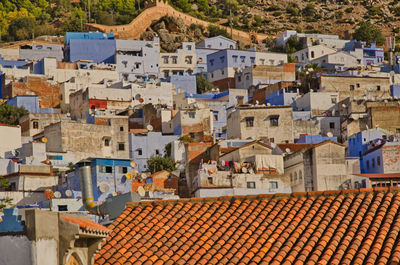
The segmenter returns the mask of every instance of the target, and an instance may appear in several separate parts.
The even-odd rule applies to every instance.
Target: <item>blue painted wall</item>
[[[91,158],[92,178],[94,201],[105,201],[106,197],[111,197],[114,192],[123,194],[131,191],[132,187],[132,179],[126,179],[126,173],[122,173],[122,168],[126,166],[127,172],[133,173],[133,169],[130,165],[130,160],[113,159],[101,158]],[[69,188],[73,193],[73,198],[81,198],[82,194],[81,189],[79,168],[76,167],[74,173],[67,177],[67,184],[58,187],[58,189],[62,194],[64,198],[66,197],[65,192]],[[109,190],[104,193],[100,191],[99,186],[102,183],[109,185]],[[112,173],[106,173],[106,167],[111,167]]]
[[[379,128],[375,128],[377,129],[372,129],[365,131],[357,133],[349,137],[348,142],[348,156],[351,157],[360,157],[361,159],[362,155],[366,152],[370,141],[377,141],[382,138],[383,135],[391,134]]]
[[[391,85],[390,88],[390,92],[392,97],[395,98],[400,98],[400,85]]]
[[[177,91],[182,90],[187,93],[191,93],[193,94],[197,93],[196,76],[181,76],[175,75],[173,76],[169,76],[166,81],[169,82],[171,82],[176,88],[176,93],[180,93]]]
[[[105,40],[83,39],[71,39],[66,49],[66,60],[73,62],[80,60],[87,60],[92,61],[96,63],[101,63],[101,62],[113,64],[115,63],[116,41],[112,39],[110,40]]]
[[[296,96],[299,94],[296,92],[286,92],[286,90],[285,89],[281,89],[270,94],[266,95],[266,102],[259,102],[262,104],[266,103],[270,103],[272,105],[292,105],[296,98]]]
[[[207,59],[208,55],[209,55],[218,51],[220,51],[215,49],[200,48],[196,48],[197,65],[196,70],[196,74],[205,73],[207,73],[208,70],[207,65]]]
[[[256,59],[256,54],[254,51],[232,50],[223,50],[207,55],[207,69],[209,73],[218,69],[230,67],[235,68],[243,68],[248,67],[254,64]]]
[[[330,137],[319,135],[302,135],[304,136],[300,136],[299,140],[295,143],[320,143],[325,141],[330,140],[337,142],[337,137]]]
[[[54,113],[54,109],[52,108],[40,108],[39,105],[39,98],[36,96],[17,96],[9,100],[5,103],[12,106],[14,106],[23,107],[29,111],[31,113],[45,113],[49,114]]]
[[[4,233],[11,232],[21,232],[24,230],[24,226],[21,220],[21,215],[18,215],[18,209],[16,208],[5,208],[4,210],[4,214],[2,217],[3,221],[0,222],[0,232]]]
[[[134,160],[138,165],[138,169],[140,172],[147,171],[146,165],[148,159],[152,156],[157,156],[161,157],[164,156],[165,148],[166,145],[171,142],[178,139],[181,136],[177,135],[164,135],[160,132],[149,132],[144,135],[131,133],[129,137],[129,144],[130,148],[129,152],[130,154],[130,158]],[[139,153],[139,148],[142,153]],[[159,150],[157,155],[156,150]]]

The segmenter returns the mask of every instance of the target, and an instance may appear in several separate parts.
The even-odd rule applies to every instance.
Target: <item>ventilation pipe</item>
[[[77,163],[79,168],[80,176],[80,181],[82,193],[82,197],[83,203],[86,209],[92,214],[103,216],[106,214],[105,209],[97,204],[98,203],[94,201],[93,191],[93,187],[91,173],[91,161],[89,160],[83,160]]]

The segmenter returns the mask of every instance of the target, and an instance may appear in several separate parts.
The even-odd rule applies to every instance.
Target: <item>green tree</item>
[[[379,45],[383,45],[385,41],[385,39],[383,35],[382,34],[381,30],[374,25],[369,22],[361,22],[358,27],[355,31],[353,35],[353,39],[361,41],[364,41],[368,43],[376,42],[378,46]]]
[[[223,28],[216,26],[210,24],[208,27],[209,37],[213,37],[218,36],[220,35],[225,37],[230,38],[230,37],[227,31]]]
[[[69,19],[67,19],[64,23],[63,28],[65,32],[70,31],[74,32],[79,31],[83,31],[83,26],[86,20],[86,15],[84,11],[83,11],[79,8],[74,8],[73,12]]]
[[[233,12],[237,11],[238,9],[239,4],[238,4],[237,0],[225,0],[224,2],[224,6],[226,13],[230,14],[229,13],[230,9]]]
[[[7,197],[0,199],[0,212],[3,212],[3,209],[12,206],[12,199]],[[0,176],[0,189],[6,188],[9,187],[9,181]]]
[[[204,94],[202,93],[208,92],[216,88],[215,87],[211,82],[209,82],[204,76],[200,75],[199,75],[197,76],[196,77],[197,93],[200,94]]]
[[[23,107],[11,106],[7,104],[1,104],[0,107],[0,123],[4,124],[15,125],[19,125],[19,119],[23,116],[29,114],[29,112]]]
[[[171,172],[175,170],[176,168],[176,163],[169,158],[168,156],[163,157],[159,157],[153,156],[151,158],[147,160],[147,167],[150,171],[152,174],[156,172],[158,172],[164,170]]]
[[[303,15],[306,16],[311,17],[315,16],[316,12],[315,8],[313,4],[309,3],[310,4],[307,4],[305,8],[302,11]]]
[[[189,0],[177,0],[175,4],[178,8],[179,8],[184,12],[189,12],[191,10],[191,6],[188,1]]]
[[[296,37],[292,36],[287,40],[287,41],[284,48],[284,51],[289,54],[293,53],[302,49],[303,48],[301,43]]]
[[[198,0],[197,3],[197,4],[199,11],[206,12],[207,12],[209,8],[209,4],[208,0]]]
[[[33,36],[33,33],[37,25],[37,24],[34,18],[30,17],[20,17],[11,21],[8,28],[8,34],[15,40],[22,40],[30,38]]]

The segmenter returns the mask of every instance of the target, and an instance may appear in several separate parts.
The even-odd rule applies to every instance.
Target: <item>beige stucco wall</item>
[[[22,146],[21,139],[21,128],[22,127],[18,126],[0,125],[0,157],[4,158],[5,154],[5,152],[11,151],[21,147]]]

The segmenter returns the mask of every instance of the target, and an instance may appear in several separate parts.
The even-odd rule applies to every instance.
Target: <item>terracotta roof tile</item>
[[[90,232],[93,232],[108,233],[112,230],[99,224],[95,222],[85,219],[75,218],[64,216],[61,217],[61,218],[71,223],[77,224],[83,230]]]
[[[203,198],[158,202],[128,204],[123,214],[124,218],[118,218],[110,226],[112,231],[95,258],[95,264],[227,264],[398,264],[400,260],[400,193],[397,189],[375,190],[360,190],[299,193],[289,195],[263,196],[244,196],[213,198]],[[124,221],[129,218],[129,222]]]

